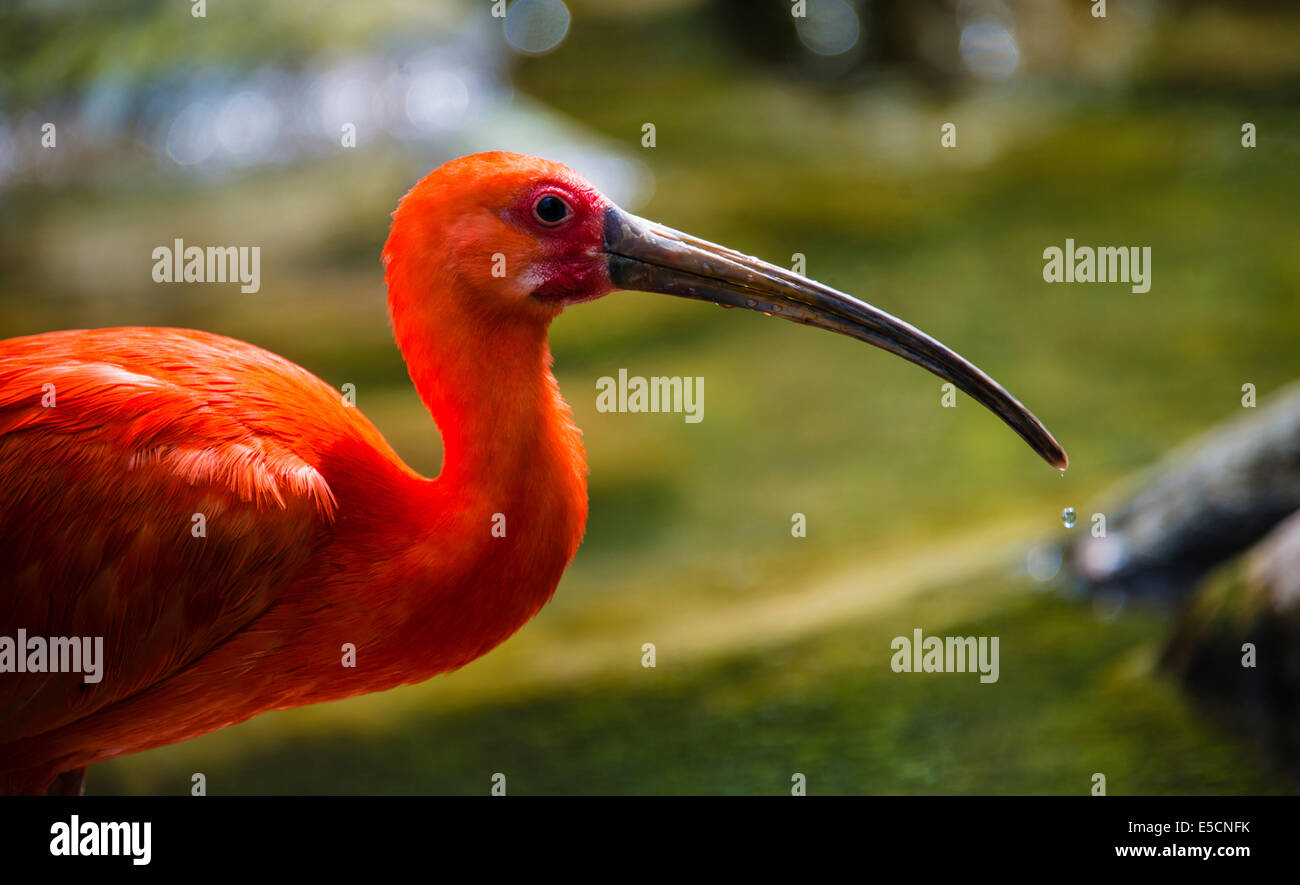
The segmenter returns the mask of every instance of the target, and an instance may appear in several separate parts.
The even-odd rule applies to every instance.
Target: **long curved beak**
[[[1063,448],[1033,414],[993,379],[949,348],[904,321],[848,295],[768,263],[624,212],[615,206],[605,210],[604,244],[611,281],[619,288],[667,294],[768,313],[849,336],[874,345],[918,365],[953,384],[1000,417],[1047,462],[1061,471],[1069,465]]]

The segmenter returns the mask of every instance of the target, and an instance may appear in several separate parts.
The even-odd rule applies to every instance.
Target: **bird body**
[[[1049,461],[1063,467],[1065,454],[1033,416],[984,374],[927,336],[876,309],[788,272],[621,212],[566,166],[516,154],[489,153],[454,160],[427,176],[400,202],[383,255],[392,328],[414,384],[443,436],[444,461],[438,477],[427,479],[406,466],[371,423],[336,390],[301,367],[250,344],[196,330],[129,328],[55,332],[0,342],[0,636],[104,637],[103,679],[89,684],[80,673],[0,672],[0,793],[39,793],[96,762],[197,736],[264,712],[382,690],[456,669],[503,642],[548,602],[580,542],[587,518],[586,463],[580,437],[550,369],[548,326],[563,309],[623,288],[637,288],[771,312],[870,341],[950,379],[998,413]]]
[[[492,439],[461,468],[429,481],[408,468],[363,415],[330,386],[299,367],[253,345],[206,333],[171,329],[109,329],[39,335],[0,342],[0,540],[4,573],[0,624],[20,626],[31,636],[105,636],[107,679],[89,686],[79,673],[11,673],[0,677],[0,792],[40,791],[61,771],[199,735],[262,712],[390,688],[457,668],[502,642],[547,602],[578,545],[586,515],[585,465],[579,440],[547,375],[540,377],[535,430],[552,438]],[[475,466],[490,467],[491,493],[470,494]],[[345,643],[354,646],[357,666],[344,667]]]

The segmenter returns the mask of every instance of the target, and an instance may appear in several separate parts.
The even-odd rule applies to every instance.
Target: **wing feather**
[[[81,637],[104,637],[103,681],[88,684],[81,673],[7,673],[0,677],[0,743],[45,733],[165,679],[243,628],[274,604],[278,594],[308,561],[333,520],[336,503],[327,480],[312,463],[308,418],[297,428],[284,424],[285,401],[300,403],[306,413],[338,400],[335,391],[303,369],[250,345],[194,331],[129,329],[49,334],[0,342],[0,636]]]

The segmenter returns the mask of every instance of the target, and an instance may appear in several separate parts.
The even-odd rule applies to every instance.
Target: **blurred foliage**
[[[1005,581],[985,578],[951,592],[925,594],[877,619],[847,623],[789,645],[631,674],[631,667],[572,686],[463,709],[415,711],[392,728],[294,732],[293,741],[274,731],[219,766],[194,743],[122,760],[91,773],[91,791],[180,792],[194,770],[205,770],[213,794],[299,793],[486,794],[494,772],[505,772],[510,793],[787,794],[793,771],[806,775],[809,794],[1087,794],[1095,772],[1106,773],[1108,794],[1285,792],[1291,789],[1258,754],[1242,755],[1167,684],[1150,677],[1151,634],[1160,624],[1147,615],[1107,624],[1056,597],[1009,592]],[[994,685],[980,685],[976,674],[900,674],[863,660],[870,636],[908,635],[916,622],[953,634],[1002,636],[1001,677]]]
[[[5,60],[4,76],[0,80],[0,108],[28,105],[42,99],[71,97],[103,77],[141,82],[185,69],[207,65],[233,69],[254,68],[273,60],[280,64],[299,64],[321,54],[341,52],[394,36],[394,21],[405,21],[410,28],[446,26],[461,11],[461,5],[449,0],[390,0],[383,4],[356,3],[345,0],[281,0],[271,3],[254,0],[207,0],[203,18],[193,16],[194,0],[9,0],[0,14],[0,57]]]

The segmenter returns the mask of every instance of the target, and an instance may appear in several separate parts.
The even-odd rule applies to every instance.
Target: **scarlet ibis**
[[[550,368],[547,328],[563,308],[625,289],[661,293],[769,313],[872,343],[947,379],[1001,417],[1049,463],[1064,470],[1067,455],[1039,421],[991,378],[939,342],[885,312],[802,276],[624,212],[563,164],[497,151],[452,160],[425,177],[399,202],[383,254],[392,327],[415,387],[443,435],[445,462],[433,480],[410,469],[358,409],[309,371],[253,345],[206,332],[166,328],[122,328],[52,332],[0,342],[0,636],[11,638],[8,667],[0,646],[0,793],[81,792],[89,764],[202,735],[261,713],[409,684],[461,667],[505,641],[550,599],[584,532],[587,510],[585,449]],[[102,679],[91,683],[84,672],[42,672],[12,641],[19,631],[36,638],[103,637]]]

